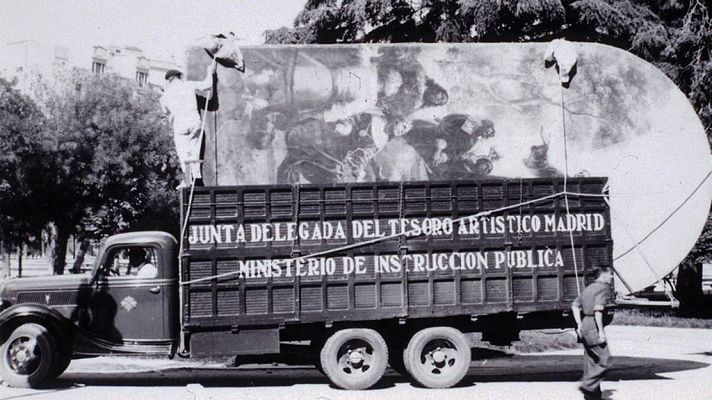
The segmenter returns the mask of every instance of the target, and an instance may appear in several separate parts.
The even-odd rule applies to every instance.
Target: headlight
[[[5,310],[3,309],[9,308],[11,304],[8,300],[1,298],[0,299],[0,311]]]

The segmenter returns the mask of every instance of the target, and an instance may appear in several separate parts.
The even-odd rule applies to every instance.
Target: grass
[[[502,355],[511,354],[516,354],[533,353],[549,351],[570,349],[579,347],[572,329],[561,330],[559,329],[548,329],[546,330],[529,330],[520,332],[520,340],[513,342],[511,346],[498,346],[492,345],[487,342],[480,341],[481,333],[474,333],[468,334],[471,346],[478,348],[481,351],[475,350],[475,354],[486,349],[485,353],[492,355],[492,352],[498,352]]]
[[[478,342],[474,346],[510,354],[521,354],[578,348],[579,346],[571,329],[563,330],[552,329],[550,330],[541,330],[521,331],[520,336],[520,341],[513,342],[511,346],[496,346],[490,345],[485,342]],[[616,325],[666,327],[712,329],[712,317],[703,318],[687,317],[681,316],[677,311],[669,309],[662,310],[630,309],[616,309],[612,323]]]
[[[532,353],[549,351],[570,349],[580,347],[572,330],[534,330],[530,331],[522,331],[520,334],[520,341],[514,342],[511,347],[517,353]]]
[[[705,329],[712,329],[712,318],[697,318],[680,316],[675,310],[667,309],[650,310],[640,309],[617,309],[614,314],[612,324],[617,325],[649,326],[660,327],[694,328]]]

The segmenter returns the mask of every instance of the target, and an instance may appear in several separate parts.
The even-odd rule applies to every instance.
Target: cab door
[[[165,297],[165,293],[170,293],[168,280],[162,278],[161,267],[163,263],[159,249],[153,246],[125,246],[114,246],[107,251],[98,274],[90,305],[91,330],[104,339],[117,343],[132,341],[144,342],[165,341],[169,336],[163,319]],[[129,263],[129,252],[137,248],[144,248],[147,253],[147,262],[152,263],[156,272],[148,276],[138,273],[139,266]]]

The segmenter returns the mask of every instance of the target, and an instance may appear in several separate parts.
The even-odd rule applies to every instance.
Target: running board
[[[162,355],[169,356],[173,354],[174,346],[174,341],[169,340],[155,341],[125,341],[121,343],[116,343],[103,339],[89,336],[80,332],[76,332],[74,343],[73,353],[77,355],[88,356],[92,356],[125,354]]]

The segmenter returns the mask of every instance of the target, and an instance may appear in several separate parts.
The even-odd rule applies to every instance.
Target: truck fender
[[[4,342],[8,335],[18,326],[24,323],[36,323],[45,326],[55,337],[58,342],[63,342],[70,339],[74,329],[74,325],[59,312],[49,307],[43,305],[27,303],[25,304],[16,304],[0,312],[0,343]]]

